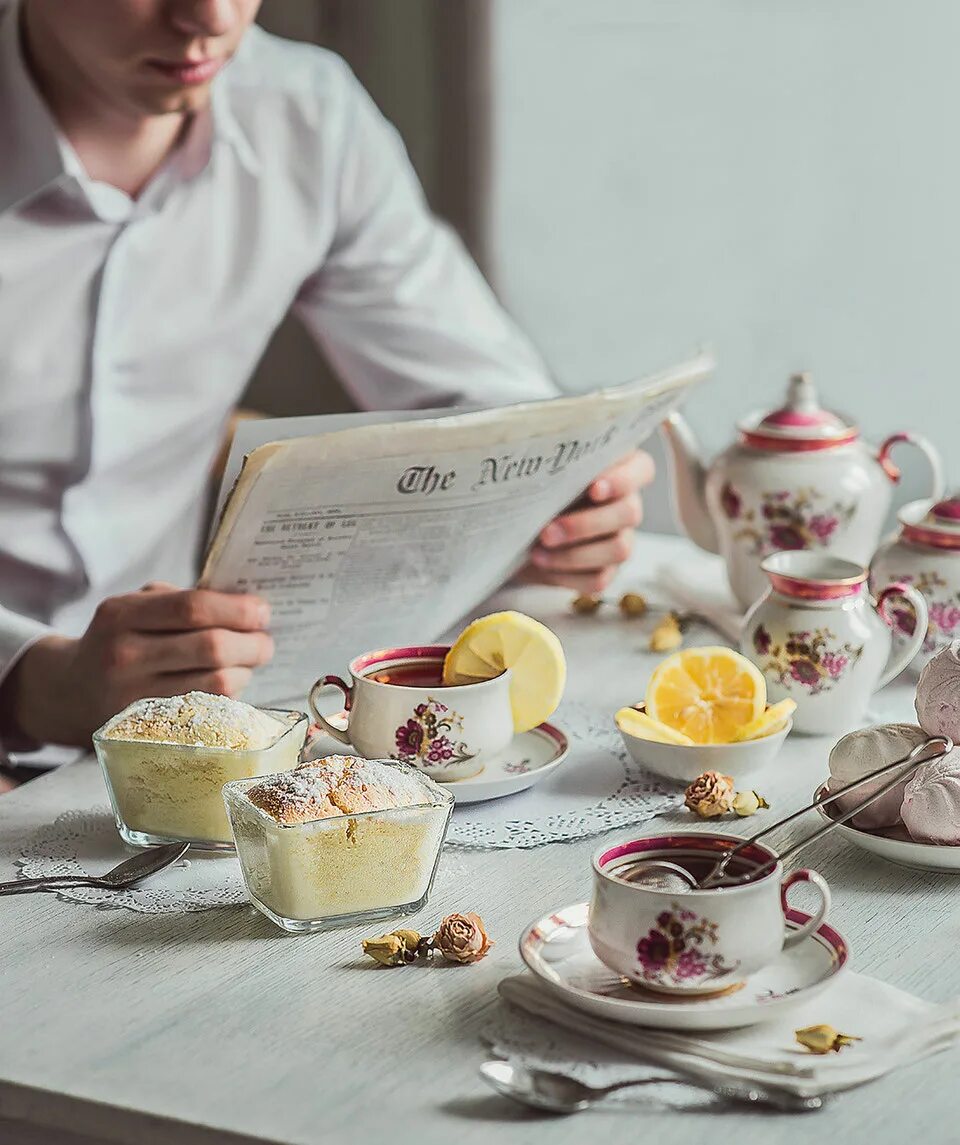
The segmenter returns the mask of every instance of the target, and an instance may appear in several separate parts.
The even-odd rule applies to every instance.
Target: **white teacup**
[[[743,850],[744,864],[730,863],[730,875],[771,862],[767,872],[740,885],[699,890],[664,890],[625,881],[624,876],[642,861],[657,858],[676,862],[701,879],[727,851],[744,840],[735,836],[699,832],[642,838],[600,848],[593,858],[594,884],[588,924],[590,943],[598,958],[614,972],[647,989],[675,995],[711,994],[734,987],[777,958],[783,948],[797,943],[819,927],[826,918],[831,899],[828,885],[816,872],[801,869],[785,876],[775,852],[755,842]],[[822,901],[816,914],[797,929],[785,929],[786,895],[790,885],[807,880],[817,887]]]
[[[485,761],[508,746],[514,734],[509,691],[510,670],[494,678],[463,685],[443,685],[442,668],[447,646],[416,646],[385,649],[360,655],[349,664],[351,684],[332,674],[320,678],[310,691],[309,704],[313,716],[326,733],[371,759],[399,759],[416,767],[436,781],[444,782],[466,778],[481,771]],[[318,712],[315,699],[324,689],[339,688],[345,696],[346,724],[338,725]]]

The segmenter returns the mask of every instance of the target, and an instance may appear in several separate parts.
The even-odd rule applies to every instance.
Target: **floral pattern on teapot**
[[[758,665],[765,675],[774,676],[783,687],[792,692],[795,685],[812,697],[829,690],[863,654],[863,646],[854,646],[847,642],[839,645],[834,634],[827,628],[819,628],[812,631],[788,631],[782,643],[774,643],[769,631],[760,623],[752,634],[753,646],[759,658]]]
[[[935,570],[927,570],[915,575],[902,575],[899,579],[906,583],[911,583],[928,599],[928,628],[922,651],[929,653],[960,636],[960,591],[954,593],[952,597],[942,598],[939,590],[949,590],[948,582]],[[913,613],[908,608],[894,608],[890,610],[895,622],[897,633],[906,636],[913,635],[915,619]]]
[[[745,508],[743,494],[729,481],[723,485],[720,495],[720,503],[727,520],[739,524],[733,534],[734,541],[745,543],[753,556],[762,557],[776,551],[827,548],[835,538],[838,531],[850,523],[856,513],[856,503],[825,503],[827,499],[816,488],[802,488],[794,492],[783,490],[761,493],[759,509]]]

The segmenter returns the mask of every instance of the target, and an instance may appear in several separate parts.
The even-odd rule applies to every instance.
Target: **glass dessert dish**
[[[276,924],[289,932],[304,933],[416,912],[428,901],[454,802],[452,795],[408,764],[334,756],[300,765],[296,770],[266,779],[235,780],[223,788],[244,880],[253,903]]]
[[[136,703],[114,717],[94,733],[93,744],[102,769],[119,833],[126,842],[137,847],[186,840],[196,849],[234,851],[233,836],[223,803],[222,788],[231,781],[273,774],[296,766],[302,751],[309,721],[303,712],[274,709],[249,709],[277,722],[276,735],[270,742],[255,741],[251,746],[228,746],[160,741],[139,736],[118,736],[114,730],[138,708]]]

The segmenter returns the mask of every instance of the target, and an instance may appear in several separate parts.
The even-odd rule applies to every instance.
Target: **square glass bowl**
[[[125,841],[137,847],[184,840],[199,849],[234,851],[234,841],[222,795],[223,786],[231,781],[267,775],[292,769],[299,761],[309,722],[303,712],[262,708],[287,728],[269,747],[247,750],[108,738],[103,733],[126,713],[119,713],[94,733],[93,744],[105,778],[119,833]]]
[[[378,761],[414,774],[424,790],[424,803],[360,813],[347,813],[290,825],[281,823],[246,798],[245,792],[259,781],[253,778],[226,783],[223,794],[232,825],[244,881],[253,904],[285,931],[304,933],[413,913],[426,904],[434,879],[454,803],[453,795],[409,766],[392,761]]]

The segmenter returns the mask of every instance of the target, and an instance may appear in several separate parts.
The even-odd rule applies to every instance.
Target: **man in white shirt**
[[[341,60],[323,49],[279,40],[252,26],[260,0],[16,0],[0,10],[0,738],[10,758],[43,744],[82,745],[100,722],[137,697],[200,689],[235,695],[272,653],[267,606],[253,597],[177,588],[193,582],[203,520],[204,488],[228,418],[273,330],[291,307],[317,340],[360,406],[386,408],[502,403],[557,393],[535,353],[504,314],[455,237],[431,216],[399,140]],[[595,481],[581,503],[544,529],[524,576],[582,591],[602,590],[628,552],[640,517],[639,488],[653,477],[650,459],[637,452]]]

